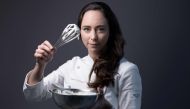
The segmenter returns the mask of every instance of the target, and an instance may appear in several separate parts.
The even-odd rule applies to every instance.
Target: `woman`
[[[47,76],[43,78],[43,73],[46,66],[52,59],[55,51],[51,43],[45,40],[41,45],[39,45],[34,54],[34,56],[36,59],[36,64],[34,68],[27,74],[23,88],[26,99],[37,100],[41,100],[50,98],[51,94],[49,90],[53,89],[54,84],[61,86],[65,88],[89,89],[102,90],[104,97],[108,103],[115,109],[140,109],[141,101],[141,93],[142,91],[141,80],[137,66],[124,58],[124,40],[117,19],[112,11],[109,6],[102,2],[93,2],[86,5],[81,11],[79,15],[78,21],[78,25],[81,31],[81,39],[88,52],[88,55],[82,58],[76,56],[62,65],[56,70],[51,73]]]

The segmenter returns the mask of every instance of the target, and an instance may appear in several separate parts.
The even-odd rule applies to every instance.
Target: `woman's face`
[[[102,12],[97,10],[88,10],[84,15],[81,24],[81,37],[84,44],[87,49],[89,54],[99,54],[104,47],[105,47],[108,40],[109,34],[109,28],[107,20],[104,16]]]

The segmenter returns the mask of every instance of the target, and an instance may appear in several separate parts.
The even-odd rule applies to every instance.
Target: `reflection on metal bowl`
[[[62,109],[88,109],[95,104],[97,97],[97,93],[94,91],[90,90],[86,90],[72,89],[55,89],[51,91],[52,93],[52,94],[54,101],[58,107],[59,106]]]

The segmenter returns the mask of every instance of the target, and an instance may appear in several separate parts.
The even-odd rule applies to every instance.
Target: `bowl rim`
[[[69,88],[60,89],[58,88],[54,88],[54,89],[49,91],[53,94],[68,96],[97,96],[98,94],[96,90],[89,90],[83,89]],[[89,94],[63,94],[62,92],[64,91],[67,90],[75,92],[92,92]],[[61,93],[60,93],[57,91],[61,91]]]

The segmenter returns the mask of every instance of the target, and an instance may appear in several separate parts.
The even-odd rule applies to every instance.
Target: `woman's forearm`
[[[30,85],[33,85],[39,82],[40,82],[43,77],[43,75],[46,65],[44,65],[46,64],[42,65],[38,63],[36,63],[35,67],[31,70],[30,75],[29,75],[27,83]]]

